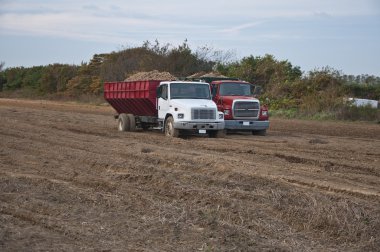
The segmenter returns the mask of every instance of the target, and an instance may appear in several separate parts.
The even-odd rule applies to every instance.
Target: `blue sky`
[[[380,0],[374,0],[311,0],[255,0],[213,1],[199,0],[185,1],[163,0],[159,1],[147,0],[134,1],[126,0],[113,0],[109,1],[87,0],[0,0],[0,61],[5,63],[5,67],[43,65],[54,63],[78,64],[89,61],[94,54],[111,52],[127,47],[139,46],[146,40],[153,41],[157,39],[160,43],[181,44],[186,38],[193,49],[206,45],[217,50],[233,51],[236,59],[249,55],[260,56],[270,53],[280,60],[288,60],[294,65],[300,66],[303,71],[329,66],[346,74],[370,74],[380,76]]]

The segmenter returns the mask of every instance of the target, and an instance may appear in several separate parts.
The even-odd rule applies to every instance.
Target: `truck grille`
[[[192,119],[196,120],[199,119],[211,119],[215,120],[216,118],[216,110],[214,109],[206,109],[200,108],[198,109],[192,109]]]
[[[239,101],[234,103],[233,113],[235,118],[258,118],[259,114],[260,107],[259,102],[255,101]]]

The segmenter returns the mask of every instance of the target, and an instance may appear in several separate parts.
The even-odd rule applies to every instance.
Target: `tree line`
[[[278,60],[273,55],[255,56],[250,55],[239,60],[232,60],[233,54],[229,52],[215,50],[207,46],[191,49],[186,40],[181,45],[160,44],[157,40],[153,42],[146,41],[140,46],[136,47],[124,48],[118,51],[104,54],[95,54],[89,62],[78,65],[52,64],[45,66],[23,67],[13,67],[4,69],[4,63],[0,64],[0,91],[5,95],[22,90],[24,94],[40,97],[57,94],[68,97],[76,97],[84,94],[101,95],[104,81],[120,81],[137,72],[157,70],[169,72],[175,76],[184,77],[199,72],[217,71],[226,76],[241,79],[260,85],[263,90],[261,99],[269,105],[271,110],[288,109],[294,109],[306,113],[316,113],[335,110],[340,107],[344,97],[354,97],[380,100],[380,77],[368,75],[346,75],[334,69],[327,67],[304,73],[299,66],[294,66],[287,60]]]

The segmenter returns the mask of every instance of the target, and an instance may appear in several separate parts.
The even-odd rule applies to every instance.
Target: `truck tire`
[[[215,131],[210,131],[209,133],[209,137],[212,138],[225,138],[226,134],[226,131],[224,130],[217,130]]]
[[[125,114],[123,113],[119,115],[118,120],[118,130],[121,131],[129,131],[130,125],[129,117]]]
[[[252,135],[266,136],[266,129],[262,130],[256,130],[252,131]]]
[[[136,123],[135,118],[133,114],[127,114],[127,116],[129,120],[129,131],[136,131]]]
[[[172,116],[170,116],[166,119],[165,126],[165,134],[166,136],[175,137],[179,137],[179,130],[174,128],[174,120]]]

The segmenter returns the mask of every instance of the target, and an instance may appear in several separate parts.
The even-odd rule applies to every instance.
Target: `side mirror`
[[[257,85],[256,85],[254,89],[254,95],[258,96],[261,95],[262,91],[262,87]]]
[[[156,93],[156,97],[159,98],[161,97],[162,93],[162,86],[158,86],[160,87],[157,87]]]

